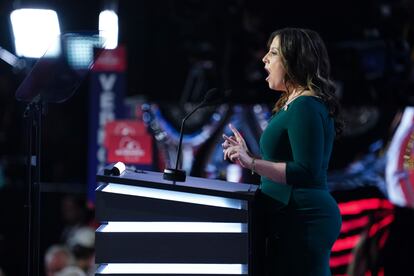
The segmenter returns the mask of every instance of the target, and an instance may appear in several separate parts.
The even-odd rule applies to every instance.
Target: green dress
[[[269,275],[304,275],[320,276],[331,275],[329,265],[329,259],[332,246],[339,234],[341,223],[341,217],[337,204],[328,191],[326,182],[328,166],[335,134],[333,118],[329,116],[327,108],[322,100],[313,96],[300,96],[290,103],[286,109],[282,109],[272,117],[260,140],[260,148],[263,159],[274,162],[286,162],[286,184],[275,182],[262,176],[260,187],[268,239],[266,251],[270,265],[267,269]]]

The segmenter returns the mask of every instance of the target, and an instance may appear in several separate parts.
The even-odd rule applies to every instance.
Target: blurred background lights
[[[34,58],[38,58],[42,56],[47,52],[48,56],[55,56],[60,54],[60,45],[54,42],[60,34],[60,30],[58,16],[55,11],[47,9],[19,9],[13,11],[10,15],[14,39],[16,54],[19,56]]]
[[[94,48],[102,48],[104,44],[104,40],[102,37],[95,35],[87,35],[71,34],[66,35],[66,45],[68,62],[70,66],[74,69],[78,70],[83,69],[88,69],[92,65],[94,56]]]
[[[99,30],[100,36],[104,37],[106,42],[105,44],[105,48],[108,49],[113,49],[117,47],[118,41],[118,16],[115,11],[109,10],[105,10],[100,13],[99,18]]]

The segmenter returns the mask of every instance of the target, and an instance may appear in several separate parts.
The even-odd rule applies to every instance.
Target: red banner
[[[107,149],[107,162],[110,163],[119,161],[130,164],[143,165],[152,165],[152,137],[147,134],[144,123],[133,120],[116,120],[106,124],[105,129],[105,146]]]
[[[126,52],[125,47],[121,46],[119,46],[115,49],[110,50],[106,50],[101,53],[99,53],[99,56],[96,60],[92,68],[93,72],[102,72],[102,71],[106,72],[110,71],[111,72],[124,72],[126,69]]]

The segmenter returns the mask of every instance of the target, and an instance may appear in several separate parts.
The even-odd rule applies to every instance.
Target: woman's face
[[[264,56],[262,60],[265,64],[265,69],[269,76],[265,79],[268,83],[270,89],[281,91],[287,91],[286,87],[283,81],[286,73],[282,62],[282,58],[280,54],[280,40],[277,35],[273,40],[269,48],[268,53]]]

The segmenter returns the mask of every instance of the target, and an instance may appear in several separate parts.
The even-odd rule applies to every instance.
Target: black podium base
[[[164,168],[163,179],[172,181],[181,182],[185,182],[186,178],[186,172],[182,170],[167,168],[165,170]]]

